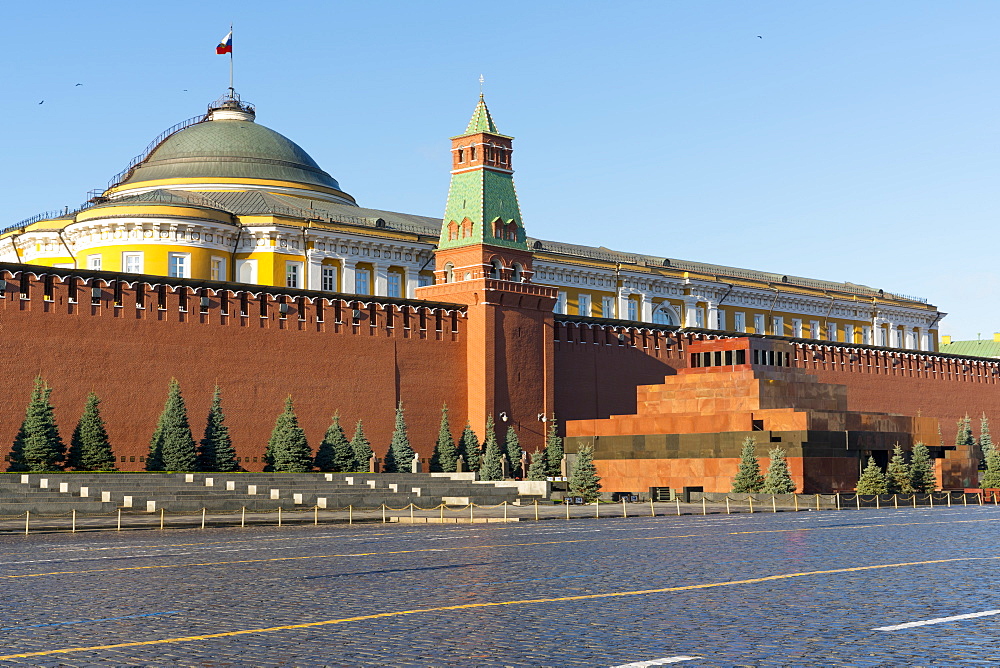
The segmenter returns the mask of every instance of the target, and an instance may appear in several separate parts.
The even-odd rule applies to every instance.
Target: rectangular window
[[[236,277],[238,282],[252,284],[257,284],[257,261],[253,259],[236,260]]]
[[[883,346],[883,347],[887,346],[887,330],[883,327],[878,327],[878,345]]]
[[[227,280],[226,261],[224,258],[216,257],[212,257],[210,265],[210,280],[223,281]]]
[[[701,307],[697,307],[695,310],[695,327],[700,328],[705,328],[705,310]]]
[[[809,336],[813,339],[820,339],[820,324],[818,320],[814,320],[810,322],[810,332]]]
[[[615,301],[614,297],[602,297],[602,308],[601,315],[605,318],[615,318]]]
[[[638,302],[633,299],[627,299],[627,319],[634,321],[638,319]]]
[[[391,297],[400,298],[402,297],[402,275],[397,272],[388,272],[388,285],[387,289],[388,293],[387,296]]]
[[[303,262],[286,262],[286,287],[293,288],[302,288],[302,280]]]
[[[123,253],[123,258],[122,265],[124,273],[142,273],[143,269],[143,253],[133,252]]]
[[[754,314],[754,333],[761,334],[765,333],[765,316],[762,314]]]
[[[837,341],[837,324],[833,322],[829,322],[827,325],[827,339],[830,341]]]
[[[872,328],[869,326],[862,326],[862,343],[866,345],[872,345]]]
[[[784,336],[784,328],[783,317],[779,316],[772,316],[771,323],[771,334],[780,336]]]
[[[803,338],[803,323],[801,319],[792,319],[793,337],[798,338]]]
[[[726,330],[726,313],[721,309],[717,309],[716,314],[717,323],[716,324],[716,329],[721,330]]]
[[[746,331],[745,314],[742,312],[738,312],[734,314],[734,331],[742,333]]]
[[[323,266],[321,273],[321,289],[324,291],[335,292],[337,288],[337,268],[330,266]]]
[[[578,294],[578,315],[589,317],[592,316],[592,308],[591,295],[587,294]]]
[[[367,295],[371,294],[370,290],[371,280],[371,272],[366,269],[356,269],[355,274],[355,293],[361,295]]]
[[[99,253],[94,255],[87,255],[87,269],[92,270],[102,270],[102,257]]]
[[[565,315],[567,312],[567,293],[564,291],[559,291],[558,294],[557,299],[554,310],[555,313]]]
[[[420,287],[432,285],[434,281],[433,277],[421,274],[418,277],[418,286]]]
[[[171,277],[186,278],[190,276],[190,253],[168,253],[168,275]]]
[[[844,326],[844,337],[845,342],[850,343],[855,343],[855,329],[854,325],[846,324]]]

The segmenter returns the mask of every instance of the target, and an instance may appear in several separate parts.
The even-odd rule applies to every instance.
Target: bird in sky
[[[84,84],[80,83],[76,83],[75,86],[81,86]]]
[[[758,38],[761,39],[762,39],[762,36],[761,35],[757,35]]]
[[[44,100],[43,100],[38,103],[39,105],[44,104]]]

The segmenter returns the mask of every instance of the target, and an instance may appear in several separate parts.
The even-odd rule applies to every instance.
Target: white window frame
[[[143,273],[143,253],[141,252],[130,251],[130,252],[122,252],[122,271],[125,273]],[[129,268],[130,260],[135,260],[135,267],[131,269]]]
[[[603,318],[615,318],[615,306],[616,298],[609,296],[604,296],[602,299],[602,309],[601,314]]]
[[[371,295],[371,270],[367,269],[355,269],[355,294],[364,295]]]
[[[579,316],[592,317],[592,298],[590,294],[584,293],[580,293],[577,298],[578,308],[578,312]]]
[[[828,321],[827,326],[826,337],[828,341],[837,341],[837,323]]]
[[[855,337],[855,326],[852,324],[844,324],[844,336],[845,342],[851,344],[855,343],[854,339]]]
[[[862,327],[862,343],[865,345],[872,345],[872,326],[866,325]]]
[[[765,326],[766,326],[764,314],[754,314],[753,318],[755,334],[765,334],[766,332]]]
[[[746,331],[746,321],[744,312],[735,312],[734,315],[734,329],[736,332],[745,333]]]
[[[301,289],[303,286],[303,271],[304,263],[301,261],[285,261],[285,287],[296,289]]]
[[[694,309],[695,317],[695,327],[700,328],[705,328],[705,309],[702,307],[697,307]]]
[[[562,315],[565,315],[567,312],[568,294],[564,291],[558,291],[556,303],[554,309],[554,313]]]
[[[402,298],[403,296],[403,277],[401,273],[397,271],[389,271],[387,274],[387,297]]]
[[[210,261],[210,276],[211,280],[225,281],[228,279],[227,272],[226,258],[218,256],[211,256]]]
[[[793,337],[798,338],[803,338],[803,323],[802,319],[798,318],[792,318]]]
[[[812,320],[810,323],[810,334],[809,338],[818,340],[820,337],[820,321],[816,320]]]
[[[337,292],[338,267],[331,265],[323,265],[321,268],[321,284],[322,290],[330,292]]]
[[[784,320],[783,316],[772,316],[771,321],[771,334],[773,335],[784,336]]]
[[[421,274],[418,274],[417,279],[418,287],[422,287],[432,285],[434,284],[434,278],[432,277]]]
[[[639,306],[637,301],[630,298],[626,300],[627,304],[627,319],[633,321],[637,321],[638,319]]]
[[[171,252],[168,255],[168,276],[176,278],[190,278],[191,270],[191,253]],[[176,273],[179,268],[180,273]]]
[[[716,309],[716,329],[722,331],[726,331],[726,313],[721,309]]]
[[[102,254],[93,254],[87,256],[87,270],[93,270],[98,271],[102,269]]]
[[[257,284],[257,259],[238,259],[236,262],[236,281],[247,284]],[[242,280],[247,273],[250,280]]]

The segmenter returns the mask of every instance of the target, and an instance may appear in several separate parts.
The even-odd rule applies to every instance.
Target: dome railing
[[[117,174],[109,181],[108,189],[114,188],[127,180],[135,170],[161,143],[174,134],[193,125],[206,121],[210,116],[206,113],[188,119],[176,124],[164,131],[148,144],[144,151],[132,159],[126,168]]]

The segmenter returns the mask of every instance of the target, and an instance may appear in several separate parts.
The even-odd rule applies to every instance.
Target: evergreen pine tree
[[[368,470],[373,451],[368,440],[364,434],[362,420],[359,419],[356,424],[356,428],[350,443],[350,446],[354,454],[354,458],[359,470],[364,471]]]
[[[361,468],[356,459],[356,454],[352,446],[339,422],[339,411],[333,415],[331,424],[328,428],[317,450],[314,462],[315,469],[326,472],[342,472],[357,471]]]
[[[446,403],[442,408],[442,415],[439,429],[439,433],[429,467],[431,472],[455,472],[459,450],[455,443],[451,432]]]
[[[195,442],[190,429],[185,405],[177,379],[171,379],[168,389],[168,396],[162,413],[159,418],[157,427],[150,444],[150,453],[146,463],[147,470],[188,471],[196,471],[198,462]]]
[[[913,447],[910,464],[910,483],[914,491],[924,493],[934,491],[936,484],[932,460],[931,461],[928,449],[922,442],[916,442]]]
[[[796,486],[790,474],[785,457],[785,451],[779,447],[777,447],[769,451],[770,462],[765,477],[762,489],[762,492],[769,494],[781,494],[794,493]]]
[[[977,444],[971,430],[971,418],[967,415],[957,421],[956,446],[964,447]]]
[[[896,494],[904,493],[908,494],[913,491],[910,481],[910,471],[900,444],[896,443],[893,451],[893,455],[889,462],[886,473],[886,479],[887,493]]]
[[[304,432],[299,425],[294,409],[292,396],[286,398],[284,411],[278,416],[266,449],[264,459],[266,465],[265,470],[280,472],[308,472],[312,466],[312,452],[308,445]]]
[[[397,407],[395,417],[395,425],[391,443],[385,458],[385,472],[392,473],[411,473],[411,463],[414,457],[414,451],[409,443],[402,402],[400,401]]]
[[[856,488],[856,493],[870,495],[887,493],[887,488],[886,479],[881,470],[875,462],[874,458],[870,457],[867,465],[859,479]]]
[[[116,471],[115,458],[110,445],[104,422],[100,414],[99,405],[101,400],[92,391],[88,395],[83,413],[74,430],[68,455],[68,464],[76,470],[87,471]]]
[[[481,480],[494,481],[503,479],[503,472],[502,453],[496,437],[494,423],[492,415],[489,415],[487,419],[486,432],[486,439],[484,445],[484,453],[479,471]]]
[[[759,461],[755,453],[756,440],[752,437],[748,437],[744,440],[741,454],[741,458],[738,471],[733,481],[732,488],[732,493],[753,493],[760,492],[764,484],[764,479],[761,474]]]
[[[479,471],[481,462],[481,454],[479,442],[475,433],[467,421],[459,443],[459,455],[464,458],[466,469],[469,471]]]
[[[59,435],[50,399],[51,389],[40,376],[35,378],[30,400],[25,413],[25,418],[15,438],[11,453],[10,471],[50,471],[60,469],[65,459],[65,447]]]
[[[979,483],[980,487],[986,489],[1000,489],[1000,451],[996,447],[990,446],[987,451],[986,456],[986,469]]]
[[[527,473],[527,479],[534,481],[543,481],[547,479],[548,475],[548,465],[544,450],[540,451],[536,449],[531,456],[531,461]]]
[[[214,390],[212,401],[207,418],[204,434],[199,444],[198,455],[198,470],[216,472],[233,472],[242,470],[236,460],[236,453],[229,434],[221,404],[221,390],[217,384]]]
[[[554,416],[549,422],[549,428],[547,436],[545,452],[549,475],[553,477],[559,477],[563,475],[561,467],[564,454],[563,443],[562,438],[558,436],[557,422]]]
[[[994,449],[989,428],[988,420],[984,412],[981,421],[979,444],[982,456],[982,459],[980,468],[987,468],[986,464],[988,460],[988,452]]]
[[[519,438],[513,426],[509,426],[505,436],[505,449],[510,465],[511,478],[522,478],[521,463],[522,450],[519,442]]]
[[[601,478],[597,475],[593,459],[594,452],[591,445],[587,444],[579,447],[571,475],[568,482],[570,492],[583,498],[584,502],[590,503],[599,500],[601,486],[600,482]]]

